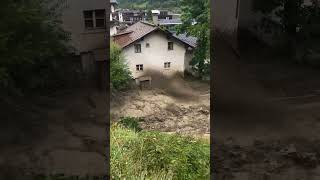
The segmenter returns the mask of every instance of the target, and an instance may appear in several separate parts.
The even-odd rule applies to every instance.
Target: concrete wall
[[[226,37],[224,38],[232,43],[235,43],[237,39],[238,19],[236,16],[237,8],[237,0],[214,0],[212,5],[213,9],[212,8],[213,16],[213,27],[216,32],[220,33]],[[240,0],[238,0],[239,2],[239,7],[241,4]]]
[[[107,4],[105,0],[66,0],[67,5],[67,9],[64,9],[62,18],[63,24],[64,29],[72,33],[72,39],[71,43],[76,49],[75,53],[78,55],[82,52],[86,52],[98,48],[105,47],[106,42],[105,39],[106,29],[86,30],[85,28],[83,11],[86,10],[105,9],[107,14]],[[110,15],[106,14],[106,18]]]
[[[160,72],[165,75],[170,75],[179,72],[183,73],[185,66],[185,55],[186,49],[184,44],[180,42],[173,39],[168,40],[165,34],[159,32],[155,32],[143,38],[145,40],[140,41],[141,47],[141,53],[135,53],[134,46],[133,44],[123,49],[123,53],[131,71],[134,78],[136,78],[145,75],[145,71],[156,71]],[[136,64],[143,64],[143,68],[144,68],[143,72],[136,71]],[[173,40],[174,44],[174,50],[168,50],[168,42]],[[170,69],[164,69],[164,62],[171,62],[171,66]],[[146,48],[146,43],[150,44],[150,48]]]

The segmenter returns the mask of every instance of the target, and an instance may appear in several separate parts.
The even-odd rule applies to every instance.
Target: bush
[[[59,2],[43,0],[33,0],[17,1],[3,0],[0,4],[0,86],[10,92],[14,90],[21,92],[31,92],[56,86],[56,82],[61,83],[64,79],[65,75],[61,69],[66,68],[63,63],[65,55],[67,54],[70,47],[66,45],[70,39],[69,33],[65,32],[61,27],[61,23],[59,20]]]
[[[130,129],[124,127],[118,124],[114,124],[111,128],[111,132],[110,136],[111,142],[111,175],[112,179],[121,179],[125,178],[138,179],[209,179],[209,163],[210,145],[206,143],[191,137],[185,137],[177,135],[170,135],[157,132],[148,132],[144,131],[136,132]]]
[[[117,90],[122,90],[128,88],[130,84],[130,80],[132,79],[130,70],[124,60],[124,58],[121,52],[121,48],[116,44],[114,42],[110,42],[110,74],[111,88]]]
[[[139,126],[138,122],[136,122],[141,120],[136,118],[130,117],[124,117],[120,119],[119,123],[125,127],[126,128],[131,129],[135,131],[140,131],[142,130]]]

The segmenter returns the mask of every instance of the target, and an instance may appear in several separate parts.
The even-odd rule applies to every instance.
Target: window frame
[[[134,45],[134,52],[137,53],[142,53],[142,51],[141,44],[137,44],[139,43],[135,44]],[[137,47],[141,47],[138,49],[141,51],[136,51],[138,50]]]
[[[170,69],[171,67],[171,62],[164,62],[164,68],[166,69]]]
[[[168,44],[168,51],[174,50],[174,45],[173,41],[169,41]],[[170,46],[171,43],[172,46]]]
[[[94,16],[95,20],[94,18],[95,24],[95,28],[98,29],[105,29],[106,27],[106,10],[104,9],[98,9],[94,10]],[[103,20],[103,26],[101,27],[97,27],[97,20]],[[103,16],[99,17],[96,16],[97,11],[103,11]]]
[[[87,30],[104,29],[106,28],[106,18],[107,18],[106,14],[106,10],[104,9],[95,9],[93,10],[84,10],[83,12],[84,24],[84,28]],[[98,11],[103,11],[103,16],[99,17],[96,16],[96,12]],[[97,24],[97,20],[103,20],[103,26],[99,26],[98,28]],[[92,27],[85,26],[87,21],[91,21],[92,23]],[[91,18],[86,17],[86,12],[89,12],[91,14]]]
[[[143,71],[143,64],[136,64],[136,71]]]

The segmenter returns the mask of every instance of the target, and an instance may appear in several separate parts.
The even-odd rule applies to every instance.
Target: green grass
[[[158,132],[137,131],[118,124],[113,124],[111,128],[110,138],[111,142],[111,155],[110,159],[111,167],[111,175],[112,179],[209,179],[209,163],[210,147],[209,143],[189,137],[185,137],[177,135],[171,135]]]

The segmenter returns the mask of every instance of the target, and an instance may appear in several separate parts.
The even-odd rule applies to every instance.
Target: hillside
[[[118,0],[120,9],[121,8],[140,9],[154,9],[158,8],[161,9],[176,10],[174,11],[178,10],[179,5],[179,0]]]

